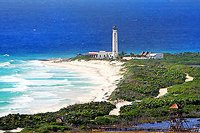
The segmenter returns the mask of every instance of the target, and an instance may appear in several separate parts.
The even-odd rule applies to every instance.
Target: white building
[[[118,55],[118,30],[116,26],[115,25],[112,29],[112,52],[101,51],[97,52],[88,52],[87,55],[88,56],[99,59],[116,59]]]
[[[157,53],[145,52],[141,52],[144,53],[139,55],[141,56],[137,56],[131,57],[132,56],[124,57],[123,56],[123,60],[139,59],[141,60],[148,59],[160,59],[164,58],[164,54],[162,53]]]
[[[112,58],[112,52],[100,51],[98,52],[88,52],[87,55],[94,58],[101,59],[107,59]]]
[[[121,58],[124,60],[130,60],[134,58],[130,56],[126,57]]]
[[[164,55],[163,53],[150,53],[146,55],[147,58],[152,59],[161,59],[165,56]]]

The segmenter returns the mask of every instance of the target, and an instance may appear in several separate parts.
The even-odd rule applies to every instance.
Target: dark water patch
[[[170,123],[172,122],[168,121],[161,121],[163,122],[148,123],[140,124],[135,127],[135,129],[140,130],[160,130],[165,131],[169,130],[170,126]],[[183,122],[183,127],[187,129],[195,128],[199,128],[200,129],[199,125],[200,123],[200,118],[189,118],[184,121]],[[200,130],[199,131],[200,133]]]

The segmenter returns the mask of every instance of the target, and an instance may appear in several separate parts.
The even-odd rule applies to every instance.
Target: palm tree
[[[135,55],[135,54],[131,52],[130,55],[132,57],[136,56]]]
[[[125,56],[126,56],[127,53],[123,51],[119,54],[118,58],[119,56],[119,59],[121,59]]]

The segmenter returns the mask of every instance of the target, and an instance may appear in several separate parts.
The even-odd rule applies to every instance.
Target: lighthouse
[[[118,28],[115,26],[113,26],[112,29],[112,51],[107,52],[105,51],[101,51],[97,52],[93,51],[94,52],[89,52],[85,55],[90,57],[92,57],[90,58],[103,59],[116,59],[118,56]]]
[[[113,26],[112,31],[112,55],[114,59],[118,56],[118,28],[115,26]]]

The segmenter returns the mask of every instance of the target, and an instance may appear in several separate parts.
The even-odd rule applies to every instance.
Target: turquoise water
[[[82,77],[77,73],[61,67],[61,68],[51,66],[47,66],[43,64],[37,60],[28,60],[28,57],[24,58],[20,57],[5,56],[1,56],[0,71],[0,116],[6,115],[10,113],[33,113],[47,111],[53,111],[73,103],[78,102],[78,97],[91,91],[93,86],[90,81],[89,77]],[[41,57],[35,57],[35,59],[39,59]]]

